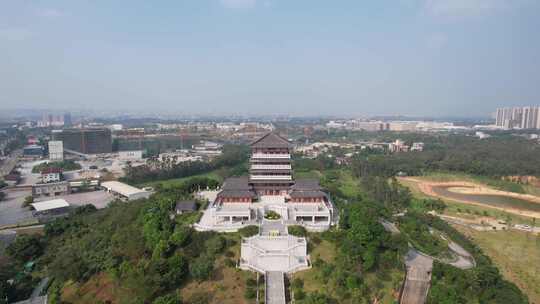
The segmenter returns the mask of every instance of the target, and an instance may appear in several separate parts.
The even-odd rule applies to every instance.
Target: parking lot
[[[113,195],[105,191],[99,190],[101,191],[96,191],[80,193],[76,193],[67,195],[62,195],[54,197],[47,197],[36,199],[36,202],[45,201],[53,199],[58,199],[60,198],[66,200],[73,208],[84,205],[91,204],[100,209],[107,207],[110,202],[114,200]]]
[[[38,222],[30,209],[21,207],[24,201],[25,197],[31,195],[31,191],[27,190],[9,189],[4,191],[7,195],[6,199],[0,202],[0,228],[5,226],[30,224]],[[91,192],[78,193],[53,197],[44,197],[36,199],[35,202],[39,202],[61,198],[66,200],[70,204],[72,208],[89,204],[93,205],[99,209],[105,208],[114,199],[113,195],[105,191],[95,191]]]
[[[31,211],[27,208],[20,208],[23,202],[25,197],[31,195],[31,191],[27,190],[17,191],[14,189],[4,190],[7,196],[4,200],[0,202],[0,227],[5,226],[31,222],[35,220],[33,216]]]

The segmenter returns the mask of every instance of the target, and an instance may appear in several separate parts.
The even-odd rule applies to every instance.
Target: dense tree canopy
[[[161,160],[156,157],[148,159],[145,165],[133,167],[129,166],[125,168],[126,175],[123,180],[129,183],[140,183],[159,180],[163,180],[175,178],[187,177],[204,173],[221,168],[231,168],[231,175],[240,175],[248,169],[243,164],[248,160],[249,150],[247,146],[239,145],[224,145],[222,155],[209,162],[199,161],[194,161],[177,163],[175,157],[172,157]]]

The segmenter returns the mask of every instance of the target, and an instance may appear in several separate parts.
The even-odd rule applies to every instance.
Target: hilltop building
[[[271,132],[251,143],[250,176],[234,177],[226,179],[220,192],[206,211],[197,228],[204,230],[234,230],[246,225],[257,224],[270,211],[277,213],[284,224],[289,225],[302,225],[313,231],[323,231],[329,228],[335,221],[334,208],[329,196],[322,190],[317,180],[307,179],[294,179],[291,161],[291,148],[288,141],[275,133]]]

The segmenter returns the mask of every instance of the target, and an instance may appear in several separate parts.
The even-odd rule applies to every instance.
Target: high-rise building
[[[497,109],[496,116],[496,125],[503,128],[508,129],[512,129],[516,128],[521,129],[540,129],[540,106],[529,106],[527,107],[499,108]]]
[[[109,129],[101,128],[99,129],[67,129],[53,132],[53,140],[58,141],[62,141],[64,149],[72,150],[84,154],[89,154],[112,153],[112,145],[111,132]]]
[[[54,161],[62,161],[63,159],[63,142],[61,141],[49,141],[48,144],[49,160]]]
[[[63,117],[64,125],[66,127],[70,127],[72,126],[72,122],[71,113],[67,112],[69,113],[65,113]]]

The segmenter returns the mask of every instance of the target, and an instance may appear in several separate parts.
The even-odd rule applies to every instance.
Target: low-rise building
[[[41,183],[32,185],[32,195],[34,198],[54,196],[69,194],[71,193],[70,183],[66,181],[59,181],[61,182],[47,183]]]
[[[151,192],[147,191],[131,186],[127,184],[116,181],[110,181],[106,182],[102,182],[101,186],[116,197],[120,199],[129,201],[139,199],[148,198],[151,194]]]
[[[177,202],[175,208],[176,214],[181,214],[186,213],[193,212],[197,211],[197,204],[195,201],[189,200],[191,201],[181,201]]]
[[[43,216],[58,215],[67,213],[69,210],[70,204],[63,199],[55,199],[51,200],[33,203],[31,205],[34,210],[33,215],[38,217]]]
[[[141,150],[134,150],[132,151],[120,151],[118,152],[119,158],[120,160],[127,161],[131,161],[142,160],[143,158],[143,151]]]
[[[23,148],[23,156],[28,157],[42,157],[43,155],[43,147],[38,145],[29,145]]]
[[[394,141],[395,142],[389,144],[389,151],[392,153],[404,152],[408,152],[410,147],[407,145],[406,145],[404,141],[398,139]]]
[[[410,150],[411,151],[415,151],[422,152],[424,149],[424,143],[422,142],[414,142],[411,147]]]
[[[45,183],[58,182],[62,180],[62,169],[58,168],[50,167],[52,168],[47,168],[41,171],[41,179],[43,183]]]

